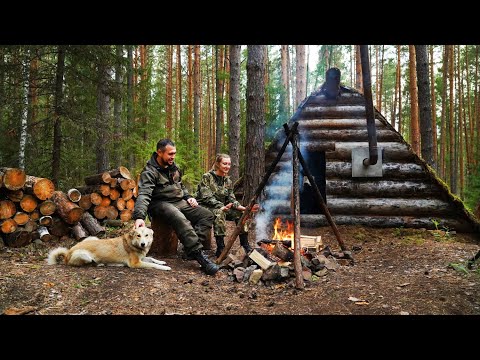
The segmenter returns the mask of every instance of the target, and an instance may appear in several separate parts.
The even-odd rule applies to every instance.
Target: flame
[[[286,228],[283,226],[282,221],[279,217],[277,217],[274,222],[273,229],[274,227],[274,233],[272,239],[275,240],[291,240],[293,245],[294,233],[294,223],[287,220],[286,221]]]

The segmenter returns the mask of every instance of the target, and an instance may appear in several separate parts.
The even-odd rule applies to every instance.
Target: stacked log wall
[[[323,95],[313,94],[301,105],[302,109],[300,116],[295,120],[299,122],[300,148],[306,159],[309,153],[323,150],[326,143],[334,143],[334,150],[326,151],[326,187],[327,205],[336,223],[340,224],[363,225],[378,227],[406,227],[435,229],[438,225],[464,232],[479,232],[480,225],[459,199],[452,195],[445,184],[437,178],[434,171],[413,151],[411,147],[377,110],[375,113],[375,122],[377,137],[377,146],[382,149],[382,177],[352,177],[352,149],[358,147],[368,148],[368,138],[364,100],[363,96],[356,92],[342,94],[337,100],[326,99]],[[291,144],[280,160],[265,189],[262,207],[274,209],[273,213],[286,219],[290,219],[290,200],[274,200],[276,194],[290,194],[292,181]],[[285,134],[281,128],[266,153],[267,168],[276,156],[280,146],[284,142]],[[310,214],[301,214],[301,226],[312,227],[328,225],[324,215]],[[431,220],[440,221],[440,225]]]

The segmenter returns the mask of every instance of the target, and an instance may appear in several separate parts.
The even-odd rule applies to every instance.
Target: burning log
[[[271,253],[284,261],[291,261],[294,257],[294,252],[290,250],[285,246],[277,242],[274,247]]]
[[[258,241],[258,243],[271,244],[272,244],[280,243],[287,247],[291,247],[292,241],[290,240],[279,240],[265,239],[261,239],[263,240]]]

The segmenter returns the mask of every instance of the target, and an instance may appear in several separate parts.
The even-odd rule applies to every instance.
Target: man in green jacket
[[[140,176],[138,196],[135,205],[133,216],[135,223],[135,228],[145,226],[145,218],[148,212],[150,218],[159,216],[165,219],[174,229],[188,257],[198,261],[207,275],[214,275],[219,269],[217,265],[208,259],[202,250],[202,242],[206,240],[213,223],[214,217],[209,210],[199,206],[195,198],[190,195],[181,180],[181,172],[175,163],[176,149],[174,142],[169,139],[162,139],[157,144],[157,149],[147,163]]]

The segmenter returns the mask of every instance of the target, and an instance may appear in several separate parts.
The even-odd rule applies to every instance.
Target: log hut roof
[[[383,177],[352,177],[352,148],[361,146],[368,148],[365,102],[363,95],[353,89],[341,86],[339,96],[335,99],[326,98],[321,90],[315,91],[300,104],[296,113],[289,121],[289,126],[298,121],[300,149],[306,159],[310,153],[330,148],[334,142],[334,150],[325,152],[326,166],[326,202],[336,224],[352,224],[379,227],[401,227],[454,230],[464,232],[480,232],[480,223],[471,212],[466,209],[462,201],[450,192],[448,186],[436,175],[435,171],[413,151],[411,147],[379,111],[375,108],[375,121],[378,147],[383,149],[382,163]],[[291,147],[290,143],[270,179],[260,200],[263,208],[269,209],[283,218],[289,218],[290,211],[291,165]],[[271,144],[266,152],[266,168],[272,163],[285,139],[285,133],[283,128],[277,131]],[[312,227],[328,225],[325,216],[321,214],[301,214],[301,224],[305,227]],[[286,198],[276,199],[277,194],[287,194]]]

